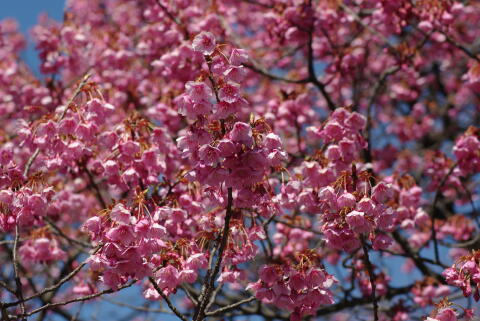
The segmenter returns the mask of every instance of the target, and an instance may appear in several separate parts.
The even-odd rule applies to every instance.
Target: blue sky
[[[65,0],[0,0],[0,20],[10,17],[16,19],[19,23],[21,31],[28,37],[28,32],[38,21],[38,17],[40,13],[45,12],[52,18],[59,21],[63,19],[63,11]],[[21,55],[31,68],[32,67],[38,74],[38,66],[39,62],[33,46],[30,42],[27,50]]]

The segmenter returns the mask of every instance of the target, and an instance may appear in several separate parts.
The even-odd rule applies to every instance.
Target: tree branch
[[[178,310],[172,303],[168,298],[163,292],[158,285],[153,277],[149,277],[149,281],[151,282],[153,286],[160,296],[164,299],[168,306],[174,314],[178,317],[183,321],[188,321],[188,320],[185,315],[184,315],[180,312]]]
[[[230,226],[230,221],[233,213],[232,209],[233,201],[233,192],[231,186],[227,192],[227,204],[225,220],[221,241],[217,256],[217,260],[212,273],[210,274],[207,270],[207,276],[205,280],[207,286],[206,286],[204,295],[199,298],[200,302],[194,315],[193,320],[198,321],[202,320],[205,316],[206,311],[205,311],[213,290],[215,280],[220,270],[221,265],[224,251],[228,243],[229,230]]]

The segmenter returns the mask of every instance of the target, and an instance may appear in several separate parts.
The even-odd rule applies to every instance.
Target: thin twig
[[[431,270],[427,267],[423,261],[413,249],[412,249],[407,240],[406,241],[398,231],[393,231],[392,235],[395,240],[401,247],[404,252],[405,252],[406,256],[413,260],[418,269],[425,275],[428,276],[433,276],[433,274]]]
[[[467,195],[468,198],[471,206],[472,208],[472,215],[478,227],[480,227],[479,216],[473,199],[472,194],[466,186],[462,183],[462,185],[461,185]]]
[[[90,248],[94,248],[93,247],[91,244],[84,242],[80,241],[70,237],[63,232],[54,222],[47,217],[44,217],[44,221],[46,221],[49,226],[61,237],[65,239],[69,242],[76,244],[82,247]]]
[[[371,297],[373,303],[374,317],[374,321],[378,321],[378,303],[376,295],[376,284],[375,277],[373,269],[373,267],[369,258],[368,250],[367,245],[365,239],[365,238],[362,234],[361,239],[361,241],[364,254],[364,260],[367,268],[367,272],[368,272],[372,290]]]
[[[256,299],[254,296],[253,296],[246,299],[236,302],[232,304],[218,309],[213,311],[209,312],[206,313],[206,316],[213,316],[222,314],[240,306],[241,305],[252,301]]]
[[[48,303],[43,306],[24,314],[20,315],[20,317],[27,317],[33,315],[46,309],[48,309],[69,304],[71,303],[87,301],[103,295],[106,294],[117,292],[123,289],[131,286],[137,282],[137,280],[133,280],[128,283],[119,287],[116,289],[109,289],[96,293],[81,297],[64,301],[62,302],[52,303]]]
[[[8,284],[1,280],[0,281],[0,287],[4,288],[5,289],[12,294],[16,295],[16,293],[15,289],[11,288]]]
[[[153,286],[160,296],[164,299],[168,306],[174,314],[178,317],[183,321],[188,321],[188,320],[185,315],[184,315],[177,309],[163,292],[160,288],[157,283],[154,279],[153,277],[149,277],[149,281],[151,282]]]
[[[389,48],[393,48],[393,47],[390,43],[389,39],[384,35],[369,25],[363,22],[360,16],[356,13],[349,7],[343,3],[339,5],[346,13],[353,17],[353,19],[359,23],[362,27],[366,29],[371,33],[376,36],[379,36]]]
[[[280,219],[274,219],[275,222],[278,223],[288,226],[288,227],[302,230],[310,232],[317,235],[323,235],[323,233],[319,231],[296,225]]]
[[[313,34],[312,36],[313,30],[308,33],[308,43],[307,50],[308,56],[307,54],[308,65],[309,81],[315,85],[319,90],[322,94],[326,101],[328,106],[331,111],[335,110],[336,106],[333,102],[332,99],[326,90],[325,85],[318,80],[315,74],[314,64],[313,41]]]
[[[457,167],[458,163],[454,163],[451,167],[448,172],[445,176],[440,183],[436,192],[435,195],[432,207],[432,212],[430,216],[431,218],[431,232],[433,240],[434,246],[435,259],[438,264],[441,264],[440,259],[438,243],[435,226],[435,212],[437,204],[440,198],[441,192],[441,190],[450,176],[453,172],[456,167]]]
[[[366,132],[367,140],[368,146],[367,144],[366,163],[372,163],[371,142],[371,138],[372,116],[372,109],[375,102],[387,78],[397,72],[401,68],[398,66],[393,66],[383,72],[378,80],[375,85],[373,91],[372,95],[371,95],[367,105],[367,117]]]
[[[168,10],[161,2],[160,0],[156,0],[158,5],[171,21],[172,21],[181,29],[184,34],[184,39],[187,40],[190,38],[189,32],[188,31],[185,25],[177,18],[171,13]]]
[[[273,9],[274,7],[273,5],[269,5],[261,3],[256,1],[250,0],[241,0],[241,1],[246,3],[255,5],[268,9]]]
[[[55,284],[42,290],[42,291],[36,293],[24,299],[21,299],[17,301],[3,304],[7,307],[18,305],[41,296],[49,292],[54,291],[74,277],[87,263],[88,262],[88,258],[80,264],[71,272]],[[103,244],[99,244],[95,249],[92,254],[96,254],[99,251]]]
[[[254,64],[244,63],[242,65],[247,68],[251,69],[251,70],[264,76],[272,80],[279,81],[281,81],[289,83],[300,84],[304,84],[309,83],[310,79],[309,78],[305,78],[296,80],[297,79],[291,79],[280,76],[275,75],[270,73],[264,69]]]
[[[107,208],[107,205],[105,201],[97,184],[96,184],[93,176],[86,166],[84,166],[84,170],[89,180],[90,185],[94,188],[97,198],[101,205],[103,209]]]
[[[23,174],[23,175],[25,178],[27,177],[31,167],[33,163],[37,157],[41,149],[37,148],[28,160],[25,167]]]
[[[215,302],[216,298],[218,294],[222,289],[223,285],[223,282],[219,282],[219,283],[213,292],[210,299],[208,304],[207,305],[205,309],[205,311],[209,311],[211,307]]]
[[[85,85],[86,85],[88,80],[91,76],[90,69],[88,69],[79,85],[78,85],[73,94],[67,102],[63,111],[58,121],[61,121],[65,116],[70,107],[74,100],[80,93]],[[38,156],[40,152],[41,151],[38,147],[31,156],[27,162],[23,173],[24,177],[27,177],[31,167],[33,163]]]
[[[67,102],[63,111],[59,119],[60,122],[65,116],[70,107],[74,100],[80,93],[85,85],[86,85],[88,80],[91,76],[92,74],[88,71],[87,71],[79,85],[77,87],[73,94]]]
[[[477,233],[473,239],[464,242],[456,243],[446,243],[444,242],[441,244],[449,248],[466,248],[475,250],[478,249],[480,241],[480,233]]]
[[[170,312],[160,308],[159,309],[153,308],[147,307],[149,306],[136,306],[132,305],[122,302],[105,298],[102,298],[103,300],[112,304],[117,305],[122,307],[126,307],[130,309],[143,312],[156,313],[170,313]]]
[[[196,306],[198,305],[198,301],[197,300],[188,288],[188,287],[184,285],[180,285],[180,287],[185,293],[192,303]]]
[[[444,32],[440,32],[446,37],[447,42],[448,42],[462,51],[468,56],[473,59],[480,63],[480,57],[472,52],[466,47],[455,40],[448,35]]]

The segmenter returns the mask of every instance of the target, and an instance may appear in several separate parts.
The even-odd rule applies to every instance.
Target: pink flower
[[[279,279],[279,276],[275,267],[276,266],[269,266],[265,265],[261,267],[259,271],[259,276],[262,281],[268,284],[275,282]]]
[[[186,94],[191,98],[194,103],[202,103],[203,101],[210,102],[213,98],[213,93],[211,89],[206,83],[202,82],[196,82],[190,81],[185,84]]]
[[[140,178],[140,176],[136,169],[133,167],[129,167],[122,175],[122,179],[125,184],[130,185],[134,185],[132,186],[138,185],[138,181]]]
[[[342,126],[338,123],[334,121],[330,121],[324,128],[322,132],[323,132],[325,136],[327,141],[338,141],[342,138],[343,132]]]
[[[245,145],[248,149],[249,148],[253,145],[253,139],[251,126],[247,124],[242,122],[236,122],[234,125],[232,130],[229,134],[231,140],[236,143]]]
[[[58,129],[61,134],[66,135],[72,135],[76,130],[78,124],[77,123],[73,118],[65,118],[60,122],[59,127]]]
[[[132,141],[127,141],[121,144],[120,143],[119,149],[122,154],[123,155],[127,157],[131,158],[135,157],[135,154],[139,153],[141,149],[139,143]]]
[[[363,197],[357,204],[357,209],[358,211],[366,213],[373,216],[376,214],[375,211],[376,207],[373,201],[369,198]]]
[[[197,277],[197,273],[193,270],[190,269],[186,270],[181,270],[179,274],[179,281],[182,282],[190,283],[194,283]]]
[[[188,258],[186,262],[186,266],[190,269],[196,270],[206,268],[208,264],[208,260],[207,259],[203,253],[197,253],[192,255]]]
[[[359,131],[363,130],[366,124],[366,117],[356,112],[354,112],[349,115],[345,121],[345,124],[350,127],[354,130]]]
[[[224,139],[220,140],[217,147],[219,152],[219,155],[222,157],[229,157],[235,154],[236,149],[234,144],[231,140],[227,139]]]
[[[421,21],[418,25],[418,28],[422,30],[424,32],[430,32],[433,28],[433,27],[430,21],[423,20],[425,21]]]
[[[305,277],[299,273],[295,274],[290,277],[290,283],[292,287],[295,291],[301,291],[307,287],[307,285]]]
[[[121,203],[117,203],[113,208],[110,214],[111,219],[116,222],[120,224],[130,224],[131,215],[130,211],[126,209],[124,205]]]
[[[231,53],[229,61],[231,65],[235,66],[239,66],[243,63],[247,62],[248,60],[248,55],[246,51],[242,49],[240,49],[234,48]]]
[[[216,44],[215,38],[213,34],[209,32],[204,31],[199,34],[195,37],[193,41],[192,46],[194,50],[200,52],[204,55],[210,55],[214,52]]]
[[[109,160],[104,163],[105,171],[105,173],[109,176],[111,176],[118,175],[119,169],[118,163],[113,160]]]
[[[345,208],[343,207],[351,208],[355,208],[356,204],[356,199],[354,195],[350,193],[343,193],[337,200],[337,204],[339,208]]]
[[[89,218],[83,225],[81,230],[86,231],[90,233],[92,239],[96,240],[100,235],[100,233],[102,230],[102,226],[100,217],[96,216]]]
[[[327,148],[326,152],[326,156],[329,160],[334,161],[339,159],[342,157],[340,149],[338,145],[331,145]]]
[[[379,182],[372,190],[372,199],[379,203],[383,203],[393,196],[393,192],[392,187],[383,182]]]
[[[367,233],[371,231],[372,227],[372,225],[363,212],[353,211],[346,215],[346,220],[352,230],[357,233]]]
[[[457,316],[454,310],[450,308],[446,308],[442,309],[436,314],[435,319],[437,319],[439,321],[457,321]]]
[[[336,208],[337,200],[337,196],[334,190],[331,186],[328,186],[321,189],[318,196],[320,201],[325,204],[332,208]]]
[[[387,235],[385,234],[377,234],[372,244],[372,248],[375,250],[383,250],[388,249],[389,246],[393,243],[393,239]]]
[[[106,233],[106,237],[111,241],[113,242],[117,242],[125,245],[129,245],[135,239],[135,235],[133,232],[131,227],[126,225],[119,225],[119,226],[112,228]]]
[[[210,144],[206,144],[202,146],[201,146],[198,152],[199,154],[199,159],[205,163],[206,164],[212,164],[218,161],[219,160],[220,150],[216,147],[211,146]]]
[[[466,320],[473,320],[474,316],[475,318],[474,309],[465,309],[464,312],[464,316]]]
[[[282,146],[282,142],[279,136],[273,133],[269,133],[269,134],[265,136],[264,142],[264,146],[270,150],[280,149]]]
[[[171,265],[161,268],[157,273],[157,280],[158,284],[161,289],[167,289],[167,288],[171,290],[175,289],[180,282],[181,282],[179,278],[179,272],[176,268]]]
[[[219,99],[228,103],[233,103],[239,99],[240,95],[240,89],[239,91],[240,86],[237,83],[229,82],[226,84],[221,88],[220,89],[218,93],[219,95]]]
[[[287,160],[287,156],[285,152],[283,151],[275,150],[268,154],[267,158],[270,166],[275,167],[277,167],[281,165],[283,161]]]

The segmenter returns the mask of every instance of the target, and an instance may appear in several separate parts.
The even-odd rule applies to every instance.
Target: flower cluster
[[[465,134],[460,137],[457,141],[453,149],[453,152],[458,161],[459,166],[462,171],[464,175],[480,172],[480,133],[478,128],[474,127],[470,127]]]
[[[48,215],[50,208],[49,203],[55,195],[55,191],[51,187],[43,188],[32,188],[28,186],[24,186],[18,190],[12,189],[5,189],[0,191],[0,200],[2,207],[2,214],[0,217],[0,228],[4,231],[11,231],[17,222],[21,226],[33,225],[35,223],[42,222],[42,218]]]
[[[187,219],[187,212],[180,208],[158,207],[152,216],[147,215],[140,205],[135,208],[129,208],[118,202],[111,210],[107,217],[93,216],[85,222],[83,229],[90,234],[92,240],[99,242],[100,250],[89,258],[91,269],[100,272],[104,283],[110,287],[115,288],[124,283],[129,279],[141,279],[146,276],[154,276],[159,286],[167,295],[175,290],[178,285],[183,282],[193,283],[197,277],[199,269],[206,267],[207,260],[203,253],[199,252],[197,246],[185,242],[185,239],[178,239],[177,244],[172,244],[164,241],[173,236],[177,237],[182,236],[182,228],[186,229]],[[158,298],[159,294],[151,289],[144,294],[149,298]],[[190,255],[187,259],[180,255],[172,248],[181,246],[184,255]]]
[[[338,171],[348,169],[352,162],[357,159],[361,151],[367,147],[367,143],[361,133],[366,124],[366,120],[364,116],[356,112],[350,112],[343,108],[337,108],[330,116],[327,122],[321,128],[313,127],[308,128],[309,135],[322,140],[328,146],[325,152],[325,157],[329,160],[332,167]]]
[[[415,303],[422,307],[425,307],[434,303],[434,299],[443,298],[451,293],[450,287],[446,285],[439,284],[437,280],[430,278],[425,278],[424,280],[416,282],[412,290],[412,294],[414,295],[414,299]]]
[[[195,168],[189,173],[190,179],[215,187],[223,185],[239,190],[239,194],[249,193],[252,186],[262,181],[271,168],[278,168],[286,158],[286,154],[282,150],[282,144],[280,138],[272,133],[268,125],[260,119],[249,123],[232,120],[236,115],[241,113],[241,109],[249,103],[241,96],[240,85],[244,77],[242,64],[247,58],[242,50],[233,49],[228,59],[220,52],[212,57],[215,52],[215,40],[210,33],[201,33],[194,39],[193,48],[204,55],[208,78],[203,81],[187,82],[185,86],[185,93],[176,98],[180,113],[195,121],[190,127],[188,132],[177,140],[179,149],[184,157],[189,157]],[[211,84],[206,84],[209,79]]]
[[[259,273],[260,279],[255,283],[249,284],[249,288],[255,292],[255,297],[265,303],[270,303],[275,305],[280,308],[285,309],[291,312],[290,320],[295,321],[301,320],[301,317],[305,315],[313,315],[320,305],[333,303],[333,298],[332,293],[328,290],[336,280],[321,269],[313,267],[296,269],[288,266],[278,265],[265,265],[260,268]]]
[[[391,232],[394,228],[394,213],[392,209],[386,205],[386,201],[393,196],[393,190],[387,183],[381,182],[372,188],[371,197],[365,196],[360,198],[347,191],[342,191],[338,195],[335,189],[329,186],[324,188],[319,191],[319,199],[323,206],[323,211],[322,219],[324,223],[322,227],[327,242],[330,246],[347,251],[351,251],[357,249],[360,245],[359,235],[362,234],[368,235],[378,229],[384,232]],[[391,238],[385,233],[377,233],[373,241],[373,249],[386,249],[392,242]]]
[[[44,237],[38,237],[40,238],[31,239],[25,242],[19,249],[19,253],[23,261],[30,263],[47,263],[51,261],[58,260],[64,260],[66,257],[66,253],[60,248],[57,240]]]
[[[468,255],[459,258],[452,267],[445,269],[442,274],[448,284],[458,287],[462,290],[465,297],[468,297],[472,295],[476,302],[480,300],[480,294],[479,290],[480,284],[480,251],[477,250]],[[475,287],[472,291],[472,282]]]

